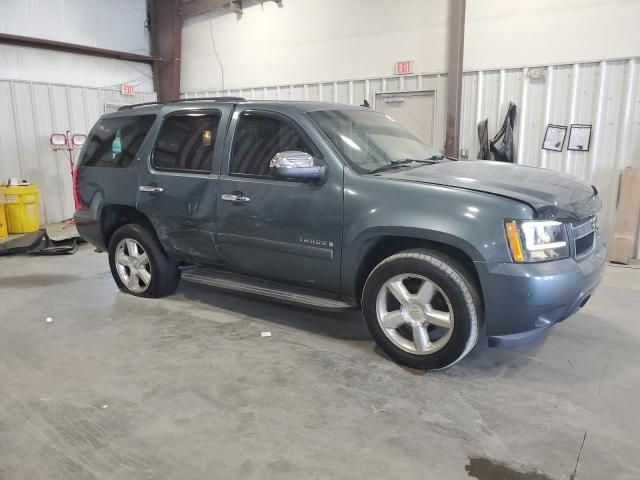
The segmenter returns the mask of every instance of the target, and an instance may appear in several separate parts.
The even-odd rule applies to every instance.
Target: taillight
[[[72,176],[74,203],[75,210],[81,210],[85,207],[81,204],[79,196],[78,177],[78,167],[76,166],[73,170],[73,174]]]

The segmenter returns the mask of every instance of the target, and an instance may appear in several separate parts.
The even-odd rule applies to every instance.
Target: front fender
[[[374,176],[362,176],[350,173],[345,176],[344,221],[342,279],[343,293],[347,296],[355,296],[358,270],[365,258],[369,246],[376,238],[392,236],[441,243],[459,250],[471,259],[480,271],[484,270],[484,263],[510,262],[510,257],[504,231],[504,218],[533,218],[534,212],[530,206],[514,200],[486,193],[422,183],[388,179]]]
[[[369,253],[378,241],[389,237],[443,244],[450,246],[462,252],[474,262],[482,262],[482,257],[479,251],[470,243],[461,238],[443,232],[409,227],[385,226],[371,228],[363,232],[348,245],[350,254],[343,256],[343,284],[346,288],[344,294],[350,297],[357,296],[358,275]]]

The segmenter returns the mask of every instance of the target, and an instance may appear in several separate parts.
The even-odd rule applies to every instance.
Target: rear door
[[[332,165],[321,183],[274,178],[268,164],[275,154],[284,151],[304,151],[321,160],[319,150],[311,141],[301,125],[292,118],[274,111],[254,110],[238,107],[233,119],[228,137],[225,158],[230,163],[224,165],[219,184],[218,200],[219,240],[221,249],[230,268],[256,276],[334,292],[340,292],[340,274],[343,203],[343,170]]]
[[[221,105],[211,109],[184,110],[172,111],[164,115],[156,137],[140,172],[138,207],[153,223],[159,238],[165,249],[179,258],[193,262],[217,263],[221,259],[215,243],[217,190],[221,153],[223,148],[225,127],[232,107],[228,105]]]

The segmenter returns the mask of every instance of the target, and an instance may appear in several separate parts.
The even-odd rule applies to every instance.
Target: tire
[[[425,370],[436,370],[452,366],[469,353],[477,342],[482,308],[478,291],[468,272],[453,258],[434,250],[417,249],[404,251],[389,257],[376,266],[367,279],[363,290],[362,303],[363,314],[368,329],[381,349],[398,363],[413,368]]]
[[[111,272],[118,287],[121,291],[135,296],[153,298],[159,298],[171,294],[176,290],[179,279],[179,272],[177,263],[168,257],[160,245],[154,234],[144,227],[137,224],[128,224],[119,228],[110,238],[108,255]],[[127,278],[131,279],[131,283],[126,282]],[[134,277],[138,277],[136,282]],[[131,242],[135,242],[136,246]]]

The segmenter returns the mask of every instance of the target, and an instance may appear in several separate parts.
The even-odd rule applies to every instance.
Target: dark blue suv
[[[238,98],[216,98],[131,106],[103,116],[94,126],[81,153],[75,179],[78,209],[74,215],[81,235],[108,254],[112,274],[120,290],[136,296],[157,297],[173,293],[180,278],[229,290],[321,309],[361,308],[367,325],[376,342],[396,361],[416,368],[435,369],[455,364],[475,346],[481,329],[486,330],[491,345],[512,344],[527,340],[582,308],[602,278],[605,249],[596,224],[600,202],[595,188],[572,176],[553,171],[486,161],[458,161],[446,158],[401,127],[389,116],[364,108],[327,103],[246,101]]]

